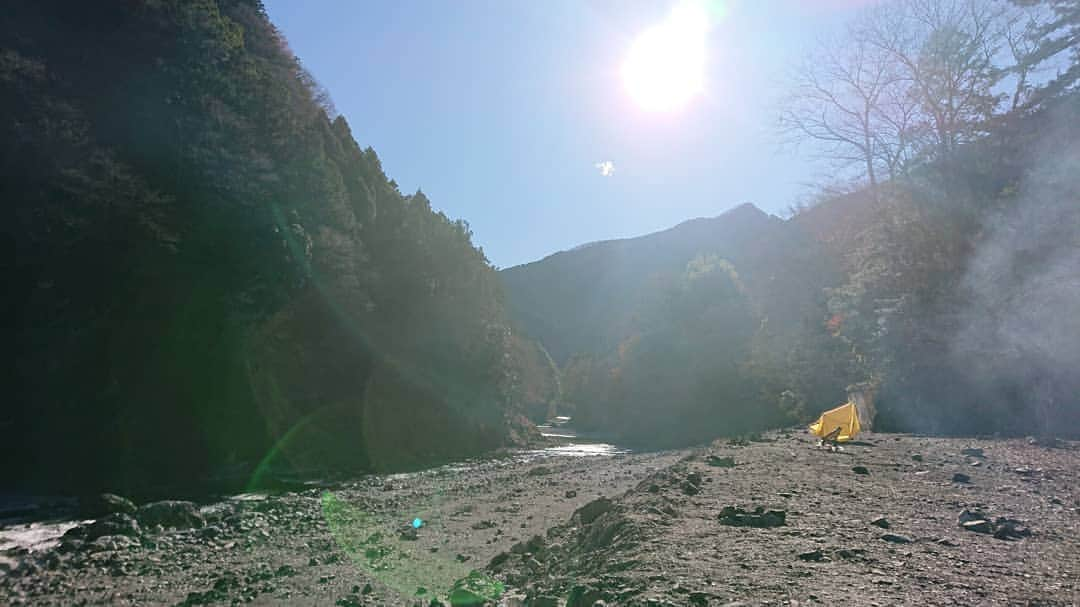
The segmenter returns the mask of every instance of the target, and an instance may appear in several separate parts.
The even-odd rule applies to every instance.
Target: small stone
[[[910,457],[913,461],[920,462],[924,461],[924,457],[920,454],[914,454]]]
[[[574,498],[577,496],[577,492],[574,490],[567,490],[564,494],[565,498],[569,499]]]
[[[881,536],[881,539],[887,542],[901,544],[906,544],[913,543],[912,539],[906,536],[895,534],[885,534]]]
[[[958,524],[962,525],[967,522],[981,520],[989,520],[989,516],[978,510],[972,510],[964,509],[958,517]]]
[[[522,594],[510,594],[503,597],[503,601],[506,607],[525,607],[526,599],[526,595]]]
[[[865,466],[856,466],[852,467],[852,471],[856,474],[863,475],[869,475],[869,470]]]
[[[999,517],[994,524],[994,537],[1003,540],[1015,540],[1030,536],[1031,534],[1030,530],[1019,521],[1014,519]]]
[[[961,523],[961,527],[966,530],[978,533],[983,533],[988,534],[993,532],[993,527],[989,521],[979,519],[977,520],[972,520]]]
[[[493,557],[489,563],[488,568],[490,569],[494,569],[498,567],[507,561],[510,557],[510,553],[506,552],[502,552],[497,554]]]
[[[846,560],[852,560],[861,558],[865,552],[863,549],[858,549],[848,548],[846,549],[841,549],[837,550],[835,554],[840,557]]]
[[[952,476],[952,481],[956,483],[965,483],[963,484],[969,483],[971,479],[969,475],[957,472]]]
[[[551,470],[549,467],[540,465],[533,468],[528,471],[527,476],[533,477],[537,476],[541,476],[551,474]]]
[[[819,549],[814,550],[798,554],[798,559],[805,561],[822,561],[825,557],[824,553]]]
[[[960,451],[962,456],[981,458],[985,458],[984,450],[980,448],[966,448]]]
[[[734,458],[729,456],[725,457],[711,455],[706,458],[706,464],[714,467],[731,468],[735,466],[735,462]]]
[[[535,535],[527,541],[527,546],[529,553],[534,553],[538,552],[546,545],[546,541],[544,537],[540,535]]]
[[[198,507],[191,501],[165,500],[146,504],[138,508],[136,517],[141,525],[148,526],[160,525],[166,528],[186,529],[191,528],[201,528],[205,526],[205,521],[198,511]]]
[[[107,535],[96,538],[88,547],[89,552],[115,551],[121,550],[138,546],[137,541],[125,535]]]
[[[877,527],[884,529],[889,529],[890,525],[889,521],[883,516],[879,516],[871,521],[870,524]]]
[[[571,590],[567,598],[566,607],[593,607],[597,601],[601,601],[604,595],[600,590],[589,585],[576,585]]]
[[[758,507],[752,513],[733,506],[725,506],[718,516],[719,521],[724,525],[764,528],[782,526],[786,525],[786,512],[781,510],[771,510],[766,512],[763,507]]]

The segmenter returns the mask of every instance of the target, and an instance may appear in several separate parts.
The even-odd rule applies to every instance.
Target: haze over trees
[[[915,166],[944,161],[959,147],[987,134],[999,112],[1018,110],[1030,101],[1038,65],[1061,52],[1061,47],[1036,44],[1051,22],[1050,11],[1032,2],[1026,7],[993,0],[898,0],[878,4],[856,16],[838,37],[825,40],[791,71],[791,88],[784,100],[779,129],[791,142],[806,144],[815,154],[851,171],[856,180],[864,180],[872,193],[882,180],[895,180]]]
[[[878,387],[879,428],[952,433],[1063,433],[1080,429],[1080,393],[1074,369],[1080,368],[1080,350],[1068,336],[1078,335],[1080,200],[1080,94],[1077,90],[1080,11],[1076,2],[996,2],[973,0],[900,0],[875,5],[856,16],[839,39],[830,40],[795,68],[779,128],[850,179],[845,195],[827,195],[786,221],[756,219],[744,208],[641,238],[592,245],[502,272],[512,315],[563,363],[564,395],[583,423],[650,444],[670,444],[722,433],[735,434],[807,417],[842,400],[845,385],[865,381]],[[719,269],[706,296],[699,296],[702,267]],[[709,225],[707,235],[692,228]]]

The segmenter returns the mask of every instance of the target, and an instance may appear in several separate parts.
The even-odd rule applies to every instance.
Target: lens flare
[[[711,18],[705,4],[699,1],[684,1],[675,7],[664,22],[648,29],[638,36],[631,46],[622,67],[623,82],[629,95],[643,109],[648,111],[667,112],[683,108],[705,90],[706,42]]]

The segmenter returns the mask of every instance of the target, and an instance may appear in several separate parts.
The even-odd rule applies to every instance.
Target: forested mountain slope
[[[508,304],[514,316],[528,332],[541,340],[557,362],[564,364],[570,356],[579,353],[598,353],[616,347],[639,317],[642,308],[653,304],[672,283],[673,275],[681,275],[690,260],[703,253],[716,254],[734,264],[742,280],[764,290],[777,281],[776,272],[784,256],[811,243],[791,241],[798,236],[781,219],[767,214],[750,204],[743,204],[717,217],[692,219],[670,229],[640,237],[592,243],[551,255],[543,260],[502,270],[499,275],[507,289]]]
[[[424,194],[404,195],[384,173],[373,149],[359,149],[345,120],[290,51],[257,0],[144,1],[125,3],[79,3],[35,0],[8,4],[0,17],[0,181],[7,218],[2,230],[10,360],[0,431],[5,474],[24,484],[133,490],[151,483],[193,482],[208,475],[273,469],[400,468],[497,447],[509,438],[514,373],[496,275],[464,224],[433,210]]]
[[[841,279],[825,249],[806,231],[745,203],[717,217],[691,220],[665,231],[636,238],[591,244],[500,272],[514,318],[546,347],[562,367],[563,409],[574,412],[578,423],[587,428],[614,432],[626,440],[648,444],[669,444],[704,439],[724,432],[743,432],[783,421],[786,415],[775,402],[763,403],[762,392],[796,353],[795,346],[811,327],[820,325],[824,299],[823,288]],[[842,397],[844,387],[810,379],[806,383],[822,400]]]

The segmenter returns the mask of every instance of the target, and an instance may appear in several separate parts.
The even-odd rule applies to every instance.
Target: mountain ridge
[[[542,262],[559,255],[566,253],[570,253],[598,246],[641,239],[659,235],[678,230],[689,224],[694,224],[698,222],[709,222],[720,219],[731,213],[739,212],[754,211],[770,217],[776,217],[775,215],[767,213],[751,202],[743,202],[717,215],[711,216],[703,216],[688,218],[670,227],[639,235],[591,241],[566,249],[551,253],[541,258],[500,269],[500,271],[507,271]]]

